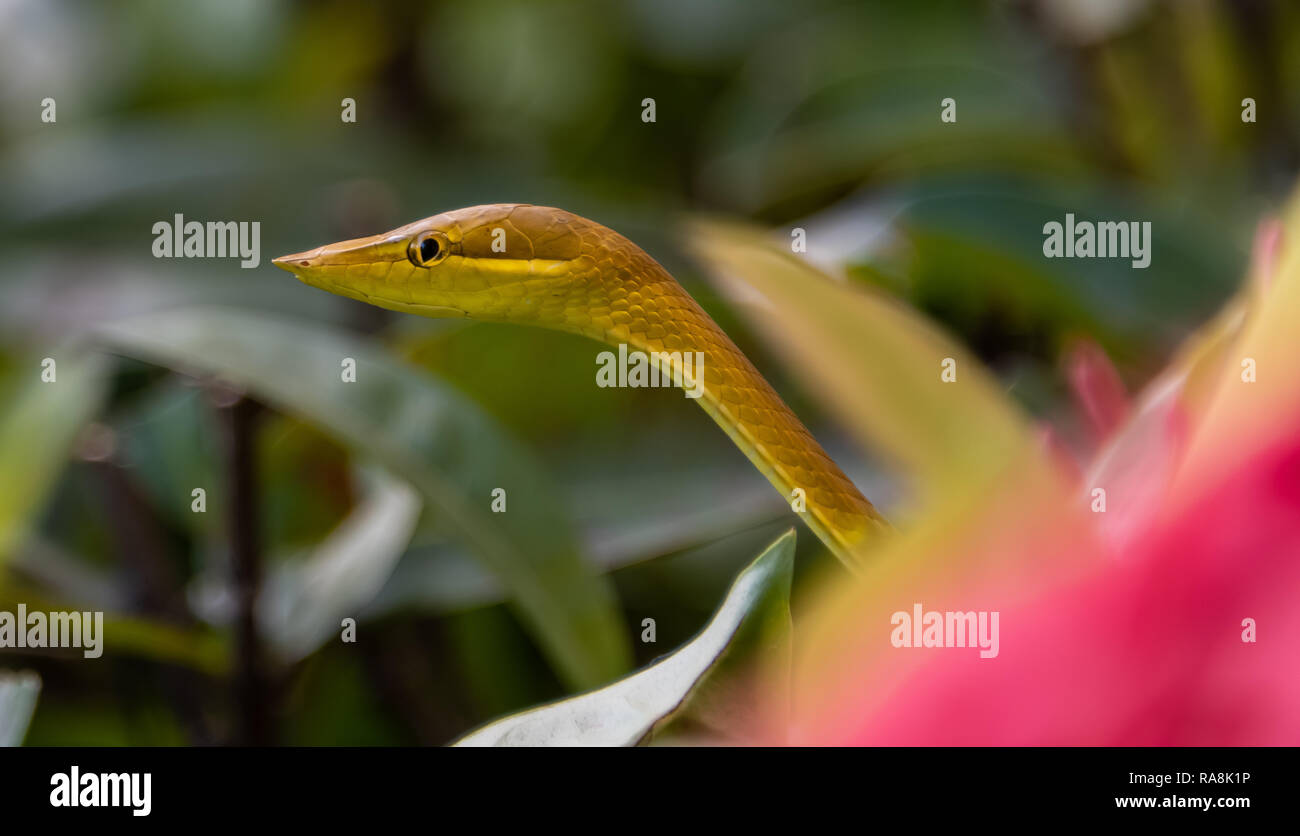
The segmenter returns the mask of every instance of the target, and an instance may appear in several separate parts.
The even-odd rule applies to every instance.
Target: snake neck
[[[662,266],[626,239],[609,230],[617,247],[602,258],[590,256],[590,279],[575,284],[582,289],[566,308],[579,313],[579,321],[566,321],[564,328],[616,347],[624,344],[629,350],[645,352],[652,366],[697,397],[698,402],[829,548],[852,569],[861,564],[852,553],[871,533],[886,529],[888,525],[729,337]]]

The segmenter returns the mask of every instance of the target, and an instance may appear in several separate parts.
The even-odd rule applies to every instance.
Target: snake
[[[864,546],[888,529],[889,524],[843,472],[740,349],[671,274],[643,249],[610,228],[562,209],[526,204],[490,204],[444,212],[381,234],[329,244],[272,260],[310,286],[391,310],[436,318],[468,318],[476,321],[529,325],[580,335],[623,350],[643,352],[661,376],[686,389],[834,555],[853,571],[862,568]]]

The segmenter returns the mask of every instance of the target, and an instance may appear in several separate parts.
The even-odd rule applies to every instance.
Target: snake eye
[[[420,267],[429,267],[445,258],[449,251],[449,246],[444,236],[436,232],[425,232],[413,239],[408,249],[408,257],[413,264]]]

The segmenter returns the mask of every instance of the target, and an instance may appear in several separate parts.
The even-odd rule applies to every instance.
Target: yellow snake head
[[[604,272],[598,270],[591,246],[607,229],[560,209],[517,204],[495,204],[457,210],[436,215],[375,236],[344,241],[277,258],[273,262],[309,285],[385,308],[435,317],[471,317],[476,319],[530,323],[569,330],[585,330],[569,316],[576,310],[589,310]]]

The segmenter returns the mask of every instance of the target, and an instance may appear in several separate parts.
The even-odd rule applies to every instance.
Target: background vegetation
[[[104,658],[0,651],[0,668],[35,670],[43,681],[27,744],[440,744],[497,715],[600,683],[670,650],[700,630],[737,573],[795,518],[699,408],[671,392],[594,387],[594,343],[538,330],[399,317],[299,285],[269,259],[478,202],[528,202],[565,207],[622,231],[662,261],[739,343],[872,499],[889,511],[903,489],[825,418],[684,254],[676,234],[688,213],[709,212],[808,232],[809,259],[891,292],[938,321],[994,369],[1003,385],[1031,414],[1070,424],[1060,353],[1081,334],[1099,341],[1132,387],[1160,368],[1178,338],[1215,311],[1239,281],[1255,224],[1292,186],[1300,147],[1300,9],[1285,2],[779,2],[775,0],[509,0],[424,4],[206,0],[109,4],[8,0],[0,13],[0,605],[107,611],[111,639]],[[1042,224],[1066,214],[1153,222],[1155,258],[1142,272],[1121,261],[1042,259]],[[180,213],[193,220],[260,221],[262,266],[242,271],[235,261],[152,259],[152,225]],[[488,545],[483,520],[456,510],[463,497],[481,497],[507,478],[509,541],[545,569],[536,584]],[[801,529],[792,604],[798,625],[801,578],[836,567]],[[336,385],[340,355],[362,358],[358,391]],[[341,616],[360,620],[357,644],[336,640]],[[39,383],[41,358],[58,358],[58,386]],[[942,98],[957,99],[957,124],[939,121]],[[357,123],[339,121],[342,98],[357,100]],[[645,617],[657,619],[657,644],[638,640]],[[208,490],[207,513],[190,512],[194,487]],[[57,100],[57,123],[39,120],[44,97]],[[1243,98],[1257,100],[1258,122],[1241,122]],[[655,98],[657,121],[641,121],[643,98]]]

